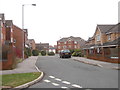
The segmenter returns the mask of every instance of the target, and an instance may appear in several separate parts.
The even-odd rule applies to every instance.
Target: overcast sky
[[[22,4],[36,4],[36,6],[26,5],[24,8],[24,28],[27,28],[28,30],[28,38],[30,39],[34,39],[36,43],[42,42],[43,43],[49,43],[52,45],[58,44],[55,42],[60,39],[60,38],[72,36],[76,37],[80,37],[86,40],[94,34],[97,24],[117,24],[118,22],[118,4],[119,0],[0,0],[0,13],[4,13],[5,15],[5,19],[8,20],[13,20],[13,23],[19,27],[22,28]]]

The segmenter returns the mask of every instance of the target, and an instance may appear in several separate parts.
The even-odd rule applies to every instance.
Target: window
[[[76,49],[77,47],[75,44],[74,48]]]
[[[11,42],[13,42],[13,38],[11,36]]]
[[[97,48],[97,54],[102,54],[102,52],[101,48]]]
[[[111,35],[108,35],[108,40],[111,40]]]
[[[69,45],[69,48],[71,48],[71,45]]]
[[[74,44],[77,44],[77,41],[74,41]]]
[[[100,35],[96,35],[97,42],[98,41],[100,41]]]
[[[92,49],[90,49],[89,54],[93,54],[94,52],[94,50]]]
[[[58,50],[59,49],[62,47],[58,46]]]
[[[64,42],[65,45],[67,42]]]
[[[63,47],[65,50],[67,46],[63,46]]]
[[[57,43],[60,44],[60,42]]]
[[[11,27],[11,32],[13,32],[13,29]]]

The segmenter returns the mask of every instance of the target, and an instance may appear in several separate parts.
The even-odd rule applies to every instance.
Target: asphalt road
[[[57,56],[40,56],[38,59],[36,64],[39,69],[45,73],[43,80],[29,87],[30,88],[118,88],[118,70],[107,69],[99,67],[86,64],[75,61],[70,58],[68,58],[62,59]]]

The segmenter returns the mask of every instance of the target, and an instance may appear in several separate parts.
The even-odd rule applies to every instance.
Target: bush
[[[41,55],[44,56],[46,55],[46,51],[41,51]]]
[[[31,56],[32,54],[31,53],[31,49],[29,48],[25,48],[25,51],[24,52],[27,57]]]
[[[74,53],[73,52],[72,56],[80,57],[83,57],[84,56],[81,51],[80,49],[76,49]]]
[[[73,54],[74,53],[74,49],[70,49],[71,54]]]
[[[32,52],[33,56],[38,56],[39,55],[39,51],[37,50],[33,50]]]
[[[55,55],[55,53],[53,52],[49,52],[48,55],[51,56]]]

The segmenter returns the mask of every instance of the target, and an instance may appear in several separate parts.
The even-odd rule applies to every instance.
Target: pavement
[[[36,72],[41,72],[41,76],[40,76],[36,79],[23,85],[21,85],[17,87],[14,88],[22,88],[20,89],[25,88],[26,88],[35,83],[41,80],[43,76],[43,72],[38,69],[36,65],[35,65],[38,58],[38,56],[32,56],[24,60],[20,63],[19,63],[15,69],[11,70],[4,70],[0,71],[0,75],[9,74],[21,73],[25,73]],[[3,85],[3,87],[4,87],[4,86]]]
[[[4,75],[2,74],[8,74],[21,73],[25,73],[34,72],[38,72],[35,66],[35,64],[37,60],[38,57],[36,56],[32,56],[26,59],[22,62],[18,64],[16,68],[12,70],[4,70],[0,71],[0,74]]]
[[[120,70],[120,64],[111,63],[107,62],[100,61],[89,59],[82,57],[72,57],[72,59],[83,63],[92,65],[97,66],[104,68],[113,69]]]

